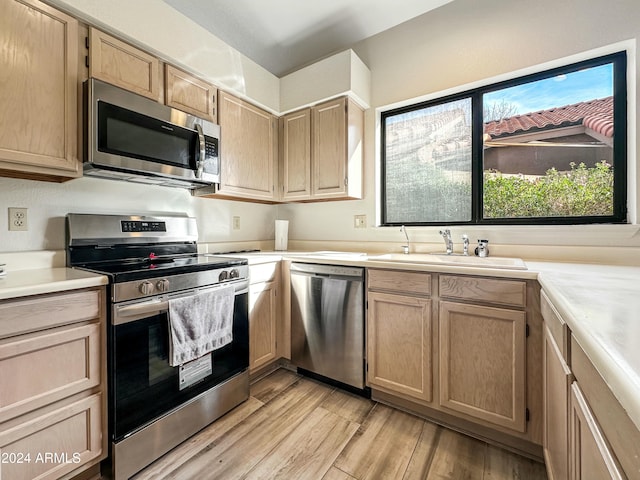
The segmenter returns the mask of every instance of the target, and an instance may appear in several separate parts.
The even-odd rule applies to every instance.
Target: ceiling
[[[323,0],[317,1],[297,0],[163,0],[168,4],[203,27],[234,48],[278,77],[282,76],[315,61],[348,48],[360,41],[452,1],[448,0],[404,0],[397,2],[386,0]]]

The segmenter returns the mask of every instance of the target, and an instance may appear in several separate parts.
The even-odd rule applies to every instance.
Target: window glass
[[[482,223],[555,224],[625,222],[627,193],[626,136],[626,54],[622,52],[478,88],[458,94],[384,112],[381,116],[382,128],[381,184],[382,220],[383,225],[411,224],[416,225]]]
[[[407,223],[422,222],[426,220],[437,222],[455,222],[471,220],[471,172],[472,168],[471,127],[471,98],[463,98],[387,117],[385,124],[385,158],[386,210],[388,223]]]
[[[483,95],[483,218],[611,216],[613,212],[613,136],[614,130],[613,65],[609,63],[489,92]]]

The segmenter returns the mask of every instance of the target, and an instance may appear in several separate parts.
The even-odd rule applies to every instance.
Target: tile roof
[[[525,114],[485,123],[484,128],[484,133],[490,135],[492,139],[502,138],[525,133],[530,133],[577,125],[582,125],[607,137],[613,137],[613,96],[589,101]]]

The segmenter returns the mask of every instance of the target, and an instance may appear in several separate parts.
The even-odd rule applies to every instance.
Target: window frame
[[[628,169],[627,142],[627,51],[613,53],[493,83],[456,93],[384,111],[380,114],[380,180],[381,226],[425,226],[442,225],[442,222],[391,222],[387,220],[386,161],[386,120],[390,117],[462,99],[470,98],[472,111],[471,194],[471,220],[447,222],[447,225],[567,225],[590,224],[628,224],[627,213],[627,173]],[[484,124],[482,99],[484,95],[495,91],[593,67],[604,65],[611,63],[613,70],[614,131],[613,142],[613,215],[601,216],[540,217],[500,218],[483,218],[483,186],[484,182],[483,159],[483,142]]]

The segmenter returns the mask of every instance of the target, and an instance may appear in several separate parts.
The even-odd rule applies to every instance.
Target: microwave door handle
[[[196,161],[196,178],[202,178],[203,174],[206,149],[205,137],[203,132],[202,127],[199,123],[195,123],[195,126],[198,137],[199,145],[199,157]]]

